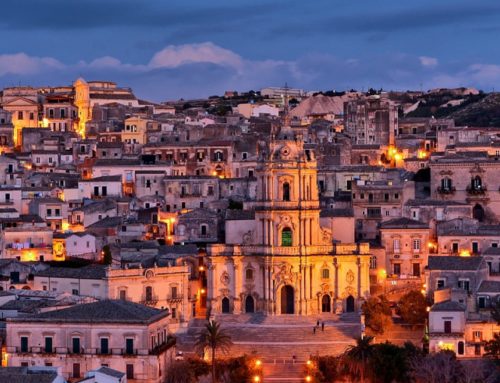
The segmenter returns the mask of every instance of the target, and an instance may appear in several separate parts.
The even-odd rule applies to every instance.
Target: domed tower
[[[257,237],[261,245],[277,247],[297,247],[297,255],[302,255],[303,247],[320,243],[321,234],[319,218],[319,206],[317,182],[317,164],[312,151],[304,150],[303,137],[294,133],[289,126],[283,126],[278,135],[272,134],[268,147],[268,151],[262,152],[256,172],[258,182],[257,189],[257,202],[255,206],[257,225]]]

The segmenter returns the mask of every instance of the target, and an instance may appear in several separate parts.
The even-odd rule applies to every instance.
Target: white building
[[[68,379],[81,378],[86,372],[104,366],[126,373],[127,378],[139,382],[160,383],[165,375],[171,352],[167,346],[168,326],[168,312],[125,301],[104,300],[99,302],[79,305],[65,309],[47,312],[24,318],[12,318],[7,321],[7,352],[9,356],[9,366],[43,366],[49,364],[62,369],[62,375]]]

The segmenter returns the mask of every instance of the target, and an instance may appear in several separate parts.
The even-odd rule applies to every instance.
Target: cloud
[[[398,90],[443,87],[470,86],[489,88],[500,86],[500,65],[490,64],[447,62],[434,57],[413,55],[400,53],[372,55],[368,61],[350,55],[345,58],[330,54],[320,53],[305,54],[292,60],[281,60],[271,59],[253,60],[245,58],[233,51],[209,42],[192,44],[170,45],[158,51],[142,63],[128,63],[112,56],[105,56],[86,61],[79,61],[74,64],[63,63],[54,58],[29,56],[25,53],[0,55],[0,86],[9,86],[18,82],[35,86],[48,84],[55,85],[71,84],[79,75],[89,79],[108,79],[122,86],[131,87],[139,97],[159,101],[170,99],[203,97],[222,93],[226,90],[256,90],[266,86],[290,85],[308,90],[381,88]]]
[[[438,64],[438,59],[432,57],[424,56],[420,56],[419,58],[420,62],[423,67],[432,68],[436,67]]]
[[[176,46],[170,45],[155,54],[152,58],[148,65],[151,68],[175,68],[183,65],[197,63],[210,63],[218,65],[227,66],[237,69],[242,69],[243,61],[240,56],[229,50],[220,47],[210,42],[206,42],[199,44],[188,44]]]
[[[64,64],[53,58],[47,57],[33,57],[23,53],[17,53],[15,54],[6,54],[0,55],[0,76],[9,75],[9,74],[20,75],[33,74],[40,73],[47,70],[62,69],[64,68]]]

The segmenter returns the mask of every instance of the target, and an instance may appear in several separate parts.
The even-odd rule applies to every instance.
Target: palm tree
[[[200,334],[196,342],[196,346],[198,350],[203,351],[207,348],[211,348],[211,356],[212,362],[211,366],[212,370],[212,383],[216,383],[216,350],[220,350],[225,353],[227,352],[232,344],[231,337],[227,335],[225,331],[220,328],[220,324],[219,324],[215,320],[207,322],[205,328]]]
[[[351,346],[344,352],[343,357],[347,368],[351,376],[355,377],[359,376],[360,382],[364,383],[365,373],[369,363],[369,360],[373,352],[373,344],[372,346],[373,337],[369,336],[364,336],[356,340],[356,346]]]

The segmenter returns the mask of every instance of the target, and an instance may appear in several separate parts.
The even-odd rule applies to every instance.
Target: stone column
[[[242,312],[242,302],[241,297],[242,289],[241,276],[242,268],[240,264],[239,259],[238,259],[233,262],[234,283],[234,288],[233,295],[235,304],[234,305],[234,311],[237,315],[238,314]]]
[[[357,298],[360,299],[361,297],[361,273],[362,269],[361,260],[359,256],[357,258],[357,273],[358,271],[357,280]]]
[[[267,315],[268,311],[268,306],[269,302],[268,297],[268,289],[269,291],[268,284],[268,267],[266,263],[264,263],[263,270],[263,292],[262,297],[264,304],[263,310]]]

